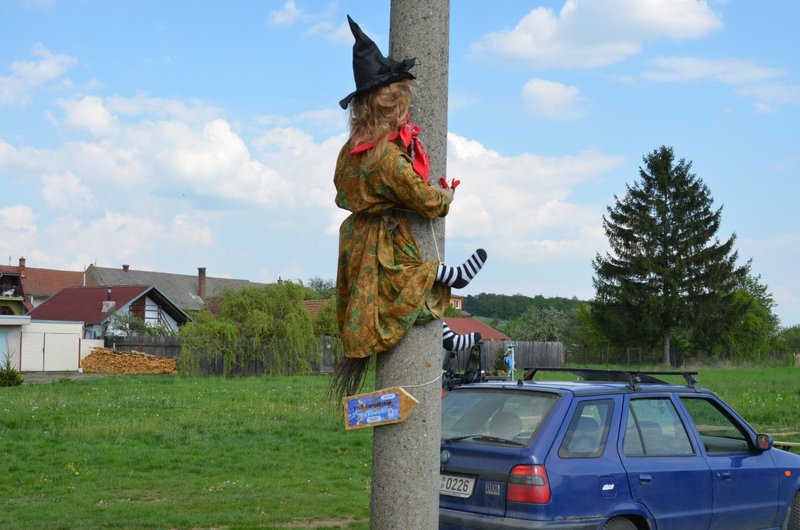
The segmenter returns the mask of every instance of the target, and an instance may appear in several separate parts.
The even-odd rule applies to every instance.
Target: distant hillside
[[[504,295],[485,293],[477,295],[469,295],[463,298],[464,310],[474,315],[501,321],[510,320],[520,315],[531,308],[542,309],[550,307],[568,314],[574,312],[583,301],[574,297],[570,299],[561,297],[555,297],[547,298],[540,295],[531,297],[519,294],[513,295]]]

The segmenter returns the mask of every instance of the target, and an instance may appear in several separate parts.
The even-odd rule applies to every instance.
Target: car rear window
[[[559,396],[551,393],[497,389],[459,389],[447,394],[442,400],[442,439],[448,440],[470,438],[480,442],[493,443],[501,443],[503,439],[525,445],[529,442],[549,413]]]

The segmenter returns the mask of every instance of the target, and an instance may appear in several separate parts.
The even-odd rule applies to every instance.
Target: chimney
[[[107,289],[106,300],[102,302],[102,306],[101,311],[105,313],[111,312],[115,307],[115,303],[111,297],[112,291],[112,287],[108,285]]]
[[[123,263],[122,268],[124,272],[128,272],[129,270],[129,266],[128,264],[124,264]]]
[[[19,264],[18,266],[20,277],[24,278],[25,276],[26,259],[24,257],[20,257],[19,260]]]
[[[198,294],[200,298],[204,300],[206,296],[206,267],[198,267]]]

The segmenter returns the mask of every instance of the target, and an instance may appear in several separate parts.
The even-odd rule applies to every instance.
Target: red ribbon
[[[429,181],[430,163],[428,155],[423,143],[418,137],[420,131],[419,127],[411,122],[407,114],[405,122],[398,131],[391,133],[387,136],[387,141],[393,141],[400,138],[406,149],[408,149],[412,160],[412,166],[415,171],[421,178],[427,182]],[[376,145],[372,142],[368,142],[359,145],[350,151],[350,155],[356,155],[367,151]]]
[[[451,179],[451,183],[448,183],[446,179],[443,177],[439,179],[440,185],[441,183],[442,188],[455,190],[460,183],[460,180],[455,179]]]

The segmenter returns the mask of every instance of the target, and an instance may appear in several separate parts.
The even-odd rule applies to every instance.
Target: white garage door
[[[20,371],[44,371],[44,333],[38,332],[22,332],[22,356]]]
[[[79,343],[79,336],[75,334],[55,333],[45,333],[44,342],[44,371],[74,371],[78,369]]]
[[[22,365],[20,371],[74,371],[78,369],[78,362],[80,343],[80,336],[72,333],[26,332],[22,332]]]

